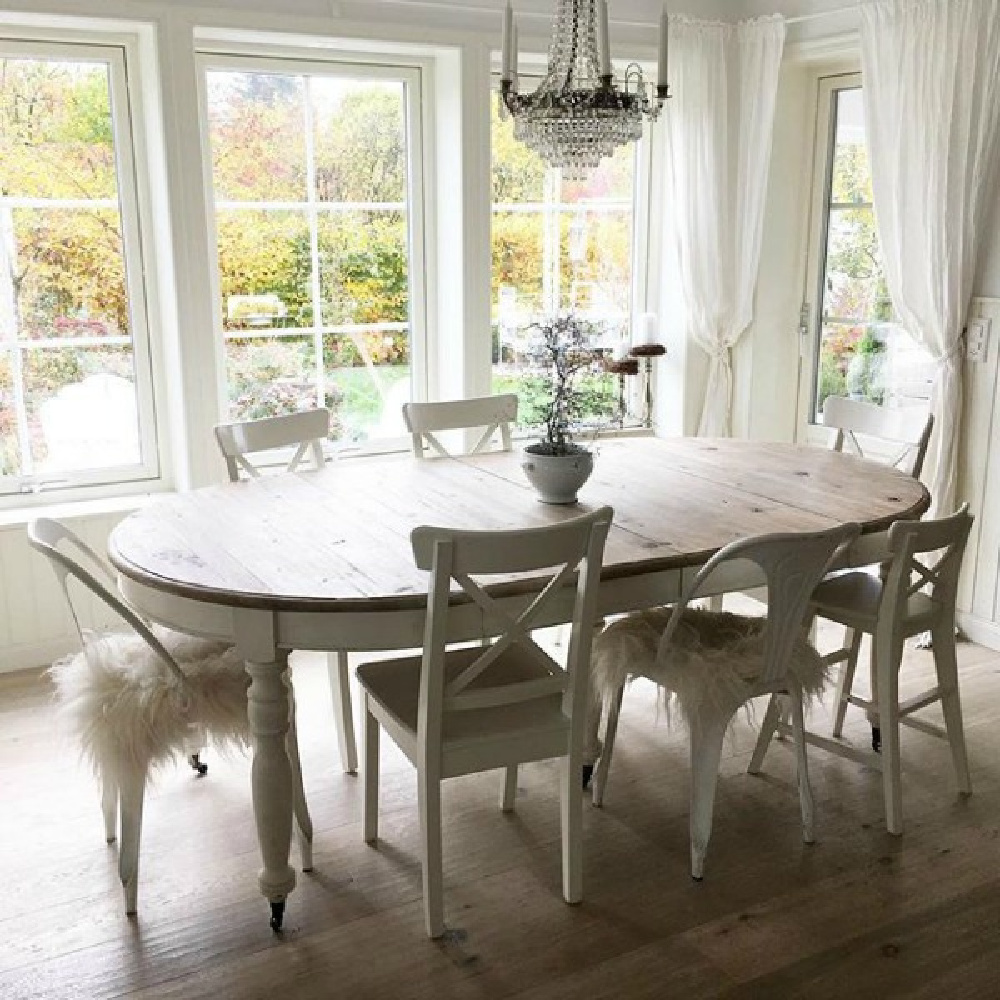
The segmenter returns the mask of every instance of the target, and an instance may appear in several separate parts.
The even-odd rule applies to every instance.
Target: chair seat
[[[611,695],[630,677],[645,676],[676,695],[683,715],[689,720],[709,711],[730,714],[749,698],[774,688],[760,686],[763,673],[763,634],[766,618],[691,608],[684,609],[665,656],[658,656],[660,639],[672,615],[672,608],[666,607],[629,615],[609,625],[593,642],[592,671],[595,687]],[[795,641],[789,668],[807,698],[819,694],[826,680],[826,668],[814,647],[803,637]]]
[[[85,649],[52,665],[49,674],[56,688],[60,715],[81,743],[84,756],[96,767],[115,771],[128,767],[137,775],[145,773],[147,767],[165,763],[188,754],[192,738],[201,733],[216,743],[249,746],[251,736],[247,713],[247,691],[250,680],[241,659],[232,645],[196,638],[156,626],[152,630],[184,671],[187,689],[165,668],[157,653],[138,635],[125,633],[102,634],[88,639]]]
[[[551,746],[550,756],[565,754],[570,730],[569,721],[562,711],[562,695],[554,694],[520,703],[445,713],[443,725],[443,770],[445,776],[464,773],[466,758],[481,761],[492,745],[497,757],[496,766],[542,758],[538,751],[539,743]],[[410,759],[416,761],[421,656],[411,656],[370,662],[360,665],[357,670],[358,681],[373,702],[372,710]],[[535,658],[519,651],[516,643],[498,657],[484,674],[472,681],[465,690],[469,692],[543,678],[549,675]],[[448,650],[445,661],[445,684],[449,682],[483,654],[483,647],[478,646]],[[480,762],[474,769],[484,769]]]
[[[813,592],[813,604],[822,617],[846,626],[871,633],[875,631],[883,592],[883,582],[877,574],[860,571],[852,571],[832,576],[822,582]],[[903,632],[908,636],[928,630],[941,612],[940,606],[924,593],[918,591],[907,599],[902,622]]]

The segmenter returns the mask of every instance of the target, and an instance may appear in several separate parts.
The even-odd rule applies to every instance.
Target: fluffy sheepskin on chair
[[[130,778],[143,782],[151,768],[184,756],[200,741],[246,747],[250,741],[247,707],[248,676],[235,648],[225,643],[206,641],[154,626],[154,632],[181,667],[189,683],[185,688],[144,639],[134,634],[113,634],[90,637],[84,650],[53,665],[49,673],[54,683],[61,720],[78,740],[83,754],[100,778],[121,784]]]
[[[748,698],[763,669],[763,631],[766,618],[686,608],[663,656],[659,656],[659,643],[674,610],[670,606],[628,615],[608,625],[594,640],[592,655],[592,676],[595,689],[610,698],[632,677],[645,676],[664,688],[665,705],[669,709],[672,694],[685,721],[713,715],[732,715]],[[818,652],[804,636],[794,644],[790,669],[799,682],[806,700],[819,695],[825,683],[827,670]]]

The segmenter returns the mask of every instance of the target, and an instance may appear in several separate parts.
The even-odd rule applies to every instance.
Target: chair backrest
[[[824,425],[837,430],[831,446],[833,450],[842,451],[846,448],[863,457],[868,457],[857,435],[872,437],[899,446],[886,464],[891,464],[917,479],[920,475],[933,427],[933,417],[925,407],[887,408],[872,403],[830,395],[824,402],[823,419]]]
[[[880,607],[879,627],[890,626],[900,620],[906,613],[908,599],[919,591],[927,589],[930,598],[947,618],[945,626],[953,629],[958,585],[962,561],[974,518],[965,503],[959,511],[949,517],[926,521],[898,521],[889,528],[888,545],[892,558],[883,587],[882,603]]]
[[[60,522],[49,518],[38,518],[29,523],[27,531],[29,544],[48,559],[54,571],[74,621],[82,646],[86,649],[87,639],[68,585],[68,577],[72,576],[97,597],[148,643],[158,655],[166,668],[175,675],[185,687],[188,683],[180,667],[143,619],[117,596],[115,579],[109,567],[91,548],[70,529]]]
[[[688,603],[702,593],[710,577],[724,564],[740,560],[750,561],[764,572],[767,590],[767,612],[763,635],[763,672],[760,679],[767,684],[780,681],[786,676],[795,641],[800,636],[813,591],[822,579],[839,553],[860,535],[860,525],[847,523],[828,530],[806,533],[794,532],[765,534],[735,541],[724,547],[701,568],[676,606],[660,641],[658,656],[668,656],[671,638]]]
[[[425,458],[425,445],[446,458],[449,454],[433,432],[461,429],[485,428],[470,453],[483,452],[499,430],[502,451],[510,451],[512,447],[510,425],[516,421],[518,408],[518,397],[512,393],[467,399],[427,403],[406,403],[403,407],[403,417],[408,430],[411,434],[414,455],[418,458]]]
[[[324,461],[322,442],[329,432],[330,414],[326,408],[316,408],[280,416],[215,425],[214,431],[217,442],[226,462],[230,481],[238,481],[242,473],[251,478],[260,477],[260,469],[248,460],[248,455],[296,445],[296,450],[284,470],[290,472],[296,470],[308,454],[315,468],[322,468]]]
[[[512,705],[561,694],[564,713],[581,736],[588,695],[590,648],[596,616],[596,599],[604,547],[613,516],[611,507],[603,507],[592,513],[557,524],[532,529],[500,531],[461,531],[429,526],[415,528],[411,537],[416,566],[431,572],[424,639],[418,724],[418,734],[426,747],[439,742],[443,719],[448,712]],[[467,667],[446,682],[444,668],[449,606],[455,599],[451,582],[457,583],[466,604],[471,601],[482,611],[484,636],[495,639],[490,645],[471,650]],[[567,586],[575,583],[571,634],[565,670],[537,644],[531,632],[543,610],[567,600]],[[534,586],[520,614],[511,614],[473,578],[499,574],[529,574]],[[515,645],[520,655],[534,659],[543,669],[520,683],[489,684],[489,669],[499,656]]]

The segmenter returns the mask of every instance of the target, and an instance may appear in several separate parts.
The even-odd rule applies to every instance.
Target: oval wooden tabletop
[[[853,520],[867,532],[883,530],[896,519],[919,517],[930,503],[924,486],[900,471],[823,449],[730,440],[641,438],[602,442],[593,475],[573,507],[540,504],[520,470],[518,452],[418,461],[407,455],[331,462],[323,471],[286,474],[166,496],[123,520],[111,535],[108,551],[117,570],[138,583],[180,596],[222,605],[293,611],[418,609],[426,602],[426,576],[413,566],[409,532],[420,523],[483,529],[513,528],[553,523],[609,503],[616,511],[601,578],[608,579],[699,565],[729,541],[765,532],[821,529]]]

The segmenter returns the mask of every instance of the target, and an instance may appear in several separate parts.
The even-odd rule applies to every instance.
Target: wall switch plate
[[[988,345],[991,322],[990,318],[977,318],[969,320],[966,330],[966,357],[968,361],[978,363],[985,363],[988,352]]]

